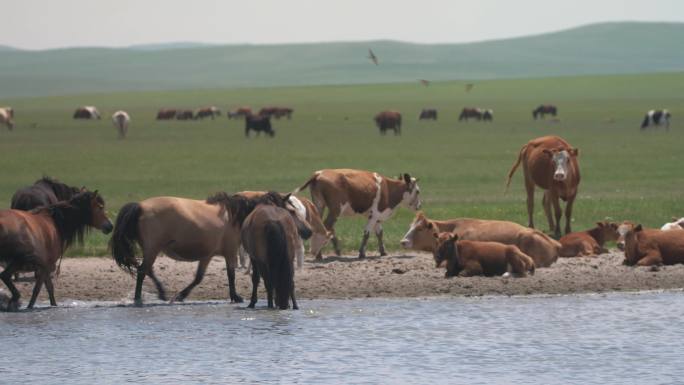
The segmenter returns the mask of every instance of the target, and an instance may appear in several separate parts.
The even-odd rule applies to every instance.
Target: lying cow
[[[605,242],[619,240],[618,223],[602,221],[603,222],[597,222],[597,226],[591,229],[584,231],[571,233],[561,237],[559,241],[562,246],[560,252],[560,257],[594,257],[600,254],[608,252],[604,247]]]
[[[671,114],[668,110],[665,109],[661,110],[651,110],[647,112],[642,122],[641,127],[641,131],[651,126],[657,127],[661,126],[665,126],[668,131],[669,129]]]
[[[665,230],[665,231],[669,230],[684,229],[684,217],[678,219],[674,217],[673,216],[672,221],[672,222],[664,224],[661,228],[661,230]]]
[[[445,261],[447,270],[445,277],[459,276],[463,277],[483,275],[490,276],[512,275],[518,277],[526,276],[528,272],[533,275],[535,271],[535,265],[533,259],[524,253],[517,246],[493,242],[458,240],[458,235],[450,232],[435,233],[433,235],[437,243],[437,250],[435,254],[436,261],[440,264]]]
[[[628,230],[625,234],[625,242],[624,246],[625,254],[625,259],[623,264],[631,266],[639,266],[670,265],[684,263],[684,230],[674,230],[666,231],[645,229],[639,224]]]
[[[76,109],[73,115],[73,119],[101,119],[101,116],[99,112],[96,107],[92,106],[83,106]]]
[[[251,130],[256,131],[258,137],[262,131],[263,132],[271,137],[275,137],[275,131],[273,130],[269,116],[263,116],[245,115],[245,136],[248,137]]]
[[[359,258],[365,258],[366,245],[371,232],[375,232],[378,241],[379,251],[382,256],[386,255],[385,247],[383,241],[383,233],[382,222],[390,218],[399,205],[403,204],[415,210],[420,209],[421,203],[419,195],[420,191],[416,178],[412,178],[409,174],[404,174],[398,179],[389,178],[374,172],[348,169],[327,169],[317,171],[301,186],[294,193],[309,187],[312,199],[321,215],[326,207],[328,211],[324,223],[326,229],[332,233],[332,241],[337,255],[341,254],[338,241],[334,229],[335,222],[340,215],[362,215],[368,219],[359,251]]]
[[[436,253],[437,244],[433,236],[433,232],[455,232],[461,240],[490,241],[514,245],[533,258],[536,267],[548,267],[556,261],[559,255],[561,244],[539,231],[525,227],[516,223],[505,221],[462,218],[443,221],[428,219],[422,212],[418,212],[408,231],[400,242],[403,248]]]

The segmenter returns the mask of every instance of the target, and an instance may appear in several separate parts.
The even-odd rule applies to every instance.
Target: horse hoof
[[[386,252],[382,251],[380,254],[381,257],[387,256],[388,254]]]
[[[366,255],[364,254],[359,254],[358,259],[365,259],[366,257]]]
[[[231,296],[231,303],[242,303],[244,302],[243,298],[236,294],[233,296]],[[247,306],[250,307],[254,307],[253,303],[251,306]]]
[[[142,307],[143,305],[143,301],[141,299],[138,299],[134,300],[134,306],[138,307]]]

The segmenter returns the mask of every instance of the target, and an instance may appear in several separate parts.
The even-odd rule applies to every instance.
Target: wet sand
[[[667,289],[684,288],[684,265],[668,266],[656,268],[635,268],[621,265],[623,254],[615,251],[595,258],[561,259],[549,268],[537,269],[536,275],[522,278],[478,277],[444,279],[444,269],[436,269],[431,255],[426,253],[395,254],[385,257],[370,257],[362,261],[352,257],[329,257],[320,262],[309,261],[295,274],[296,290],[299,299],[337,299],[379,297],[421,297],[441,295],[457,296],[549,294]],[[133,296],[135,281],[133,277],[117,267],[111,258],[86,257],[63,259],[61,273],[54,281],[57,300],[62,303],[69,300],[129,302]],[[203,281],[189,296],[188,300],[221,300],[227,298],[227,278],[223,258],[215,258],[211,263]],[[159,257],[155,265],[155,270],[171,296],[193,280],[197,263],[177,262],[165,257]],[[241,267],[237,272],[238,293],[246,299],[251,292],[251,279]],[[28,301],[34,282],[18,282],[24,304]],[[146,299],[156,299],[156,291],[149,277],[145,282],[144,290]],[[44,287],[40,295],[40,301],[48,301]],[[2,284],[1,294],[6,295],[7,291]],[[260,300],[264,297],[260,287]]]

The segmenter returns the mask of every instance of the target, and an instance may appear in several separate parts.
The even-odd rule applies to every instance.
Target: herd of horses
[[[35,284],[28,308],[32,308],[43,285],[47,288],[51,305],[56,306],[52,278],[65,251],[74,242],[81,242],[90,227],[112,235],[109,244],[111,254],[118,266],[136,277],[134,302],[142,305],[142,287],[146,276],[151,279],[161,300],[169,299],[162,283],[154,273],[154,263],[161,253],[175,260],[198,262],[197,272],[191,283],[172,297],[170,301],[183,301],[202,280],[209,263],[215,255],[225,259],[228,282],[228,298],[233,302],[242,302],[235,285],[238,256],[248,255],[251,266],[252,290],[249,307],[255,307],[259,282],[264,280],[269,308],[297,308],[294,279],[295,263],[301,268],[304,255],[304,241],[310,239],[310,253],[322,260],[321,250],[330,240],[337,256],[341,253],[334,226],[340,216],[357,215],[367,218],[358,254],[359,258],[366,258],[366,245],[372,232],[377,237],[380,256],[386,255],[382,225],[402,205],[418,212],[400,243],[403,248],[431,252],[437,266],[446,266],[446,276],[524,276],[551,265],[560,257],[596,256],[602,253],[606,242],[615,241],[625,254],[624,264],[643,266],[684,263],[684,217],[669,223],[661,229],[646,229],[634,222],[597,222],[597,226],[585,231],[571,232],[572,207],[580,184],[579,151],[557,135],[534,138],[523,145],[508,175],[508,185],[517,168],[522,166],[527,194],[528,227],[510,221],[467,218],[444,220],[429,219],[421,212],[422,202],[418,179],[405,172],[395,179],[371,171],[347,169],[328,169],[316,171],[299,187],[290,193],[247,191],[231,194],[219,192],[203,200],[164,196],[128,203],[119,210],[114,225],[106,215],[104,198],[96,191],[69,186],[45,176],[32,185],[17,190],[11,200],[11,209],[0,210],[0,263],[5,267],[0,277],[11,292],[8,310],[18,310],[20,294],[13,282],[13,275],[18,272],[34,272]],[[534,228],[532,217],[535,188],[543,190],[543,205],[552,237]],[[561,201],[565,201],[565,235],[561,237]],[[296,194],[308,188],[311,200]]]

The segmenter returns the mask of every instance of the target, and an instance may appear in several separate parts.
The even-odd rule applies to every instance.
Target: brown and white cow
[[[131,119],[128,113],[122,110],[120,110],[115,112],[112,116],[112,120],[114,125],[117,130],[120,139],[124,139],[126,137]]]
[[[14,126],[13,114],[14,114],[12,109],[10,108],[4,107],[6,108],[0,108],[0,125],[5,125],[9,131],[13,130]]]
[[[175,119],[178,111],[175,109],[160,109],[157,114],[156,119],[159,120],[170,120]]]
[[[96,107],[92,106],[83,106],[76,109],[73,116],[73,119],[101,119],[101,116],[99,112]]]
[[[332,241],[337,255],[341,254],[337,238],[334,231],[334,225],[340,215],[362,215],[368,218],[359,252],[359,258],[364,258],[366,245],[371,232],[374,231],[378,240],[380,255],[386,255],[383,239],[383,233],[382,222],[390,218],[399,205],[403,204],[415,210],[421,208],[420,190],[416,179],[405,173],[398,179],[389,178],[374,172],[368,171],[348,169],[327,169],[317,171],[300,187],[296,189],[295,193],[309,187],[313,202],[321,214],[326,207],[328,211],[324,222],[325,228],[333,234]]]
[[[578,149],[573,147],[565,140],[557,136],[546,136],[531,140],[521,148],[518,158],[509,173],[506,188],[510,185],[511,179],[518,167],[522,162],[527,196],[527,207],[529,223],[529,227],[534,228],[533,216],[535,185],[544,190],[543,205],[550,229],[560,239],[560,221],[562,214],[559,199],[566,201],[565,214],[566,218],[565,233],[571,233],[571,218],[574,201],[576,197],[580,180],[580,172],[577,159]],[[551,213],[552,204],[555,215],[555,223]]]
[[[479,121],[482,120],[483,116],[483,110],[479,108],[468,107],[464,107],[466,108],[463,108],[461,113],[459,117],[459,121],[465,120],[467,121],[471,118],[473,118]]]
[[[625,255],[624,265],[635,266],[670,265],[684,263],[684,230],[672,230],[666,231],[650,229],[645,229],[639,224],[628,230],[625,235],[625,243],[624,247]]]
[[[559,255],[561,244],[540,231],[528,228],[514,222],[466,218],[460,218],[442,221],[429,219],[422,212],[418,212],[408,231],[400,242],[403,248],[430,252],[435,254],[437,245],[432,233],[451,232],[456,233],[461,240],[486,241],[497,242],[517,246],[526,254],[532,257],[537,267],[548,267],[556,261]]]
[[[214,120],[215,116],[220,116],[221,112],[217,107],[213,106],[208,106],[210,107],[203,107],[196,110],[195,117],[196,119],[200,119],[202,120],[206,117],[211,117],[212,120]]]
[[[618,223],[612,222],[602,221],[597,223],[597,227],[584,231],[571,233],[561,237],[559,241],[562,246],[559,256],[568,258],[573,257],[594,257],[609,251],[603,247],[606,241],[617,241],[619,237],[618,229],[619,227]]]
[[[383,111],[374,116],[374,120],[377,126],[380,131],[381,135],[385,135],[387,130],[393,130],[396,136],[401,134],[401,127],[402,117],[400,112],[396,111]]]
[[[533,275],[535,271],[535,264],[532,258],[524,253],[516,246],[493,242],[460,240],[457,234],[449,232],[436,233],[432,234],[437,244],[436,259],[439,265],[446,260],[446,278],[456,276],[465,277],[482,275],[487,276],[506,276],[510,274],[517,277],[525,277],[528,272]]]

